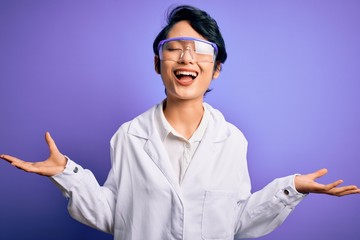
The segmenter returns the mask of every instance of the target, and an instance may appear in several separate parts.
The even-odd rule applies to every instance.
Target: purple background
[[[319,181],[325,183],[342,178],[348,184],[360,184],[359,168],[360,152],[360,92],[360,1],[354,0],[241,1],[206,1],[180,2],[193,4],[208,11],[218,22],[224,35],[229,55],[219,79],[213,82],[213,90],[205,100],[222,111],[226,117],[243,131],[249,141],[248,161],[254,192],[275,178],[294,173],[308,173],[323,167],[329,168],[329,174]],[[153,66],[152,41],[163,26],[167,7],[180,1],[96,1],[0,0],[0,153],[8,153],[30,161],[44,160],[49,154],[43,137],[46,130],[51,132],[61,151],[95,173],[100,183],[104,182],[110,167],[109,152],[109,139],[121,124],[146,110],[164,98],[162,83]],[[66,210],[67,203],[57,188],[46,178],[16,170],[7,163],[0,161],[0,239],[22,240],[27,239],[47,240],[58,239],[113,239],[110,235],[94,230],[71,219]],[[311,195],[302,202],[281,227],[262,239],[272,240],[285,239],[299,240],[332,239],[358,240],[360,235],[358,228],[360,221],[360,195],[341,198],[318,195]]]

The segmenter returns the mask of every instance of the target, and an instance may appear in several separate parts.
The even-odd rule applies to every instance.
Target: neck
[[[172,127],[183,136],[187,139],[191,138],[191,137],[199,125],[203,116],[204,111],[203,106],[203,102],[201,101],[194,102],[180,101],[170,101],[168,98],[164,104],[164,113],[165,117]]]

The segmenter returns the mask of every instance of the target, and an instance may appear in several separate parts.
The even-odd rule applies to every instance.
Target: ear
[[[154,66],[156,73],[160,74],[160,71],[159,66],[160,68],[160,63],[159,56],[155,55],[154,58]]]
[[[216,65],[213,75],[213,79],[215,79],[219,77],[221,69],[221,63],[219,62],[217,62]]]

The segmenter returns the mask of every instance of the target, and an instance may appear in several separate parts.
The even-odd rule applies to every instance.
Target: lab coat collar
[[[129,134],[142,138],[147,139],[153,138],[157,134],[160,140],[160,136],[157,132],[156,120],[156,109],[162,107],[162,103],[156,105],[144,113],[140,115],[132,121],[128,131]],[[230,131],[223,116],[221,112],[204,102],[204,107],[206,107],[210,114],[209,124],[206,130],[207,134],[211,134],[213,136],[211,138],[213,142],[219,142],[223,141],[230,136]]]
[[[191,137],[190,139],[186,139],[172,127],[168,121],[166,120],[163,109],[164,108],[164,104],[165,100],[161,103],[161,107],[155,109],[155,121],[159,135],[163,143],[170,133],[171,134],[182,139],[185,141],[192,143],[196,142],[200,142],[202,139],[206,129],[207,128],[210,116],[209,110],[205,107],[204,108],[204,113],[202,117],[201,121],[198,127]]]

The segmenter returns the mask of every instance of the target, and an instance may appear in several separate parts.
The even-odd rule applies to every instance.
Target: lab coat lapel
[[[161,105],[156,105],[133,120],[129,129],[129,134],[142,138],[146,140],[146,142],[143,148],[146,153],[166,178],[169,183],[176,192],[181,199],[181,194],[179,185],[178,181],[175,177],[168,155],[166,151],[163,143],[160,138],[160,136],[156,130],[155,121],[155,116],[156,108],[161,107]]]
[[[147,141],[144,146],[144,150],[152,160],[157,166],[162,173],[179,196],[181,196],[181,194],[179,184],[177,179],[176,178],[169,160],[167,152],[166,152],[163,144],[158,136],[151,136]]]
[[[217,158],[219,155],[218,148],[219,150],[219,145],[210,140],[210,136],[206,134],[208,137],[204,136],[204,138],[198,147],[187,169],[182,182],[181,187],[191,187],[194,182],[201,185],[201,181],[208,182],[211,178],[211,173],[208,171],[209,163],[215,161],[211,159]],[[207,178],[209,180],[203,180]]]
[[[184,176],[183,180],[182,185],[187,185],[191,186],[192,182],[194,181],[194,177],[199,178],[200,175],[204,178],[212,178],[211,173],[206,173],[207,166],[209,168],[209,163],[219,161],[220,152],[223,145],[230,135],[231,133],[227,124],[223,116],[220,112],[216,111],[210,106],[206,105],[210,111],[211,115],[209,123],[204,134],[203,138],[196,151]],[[208,177],[207,174],[211,174]]]

